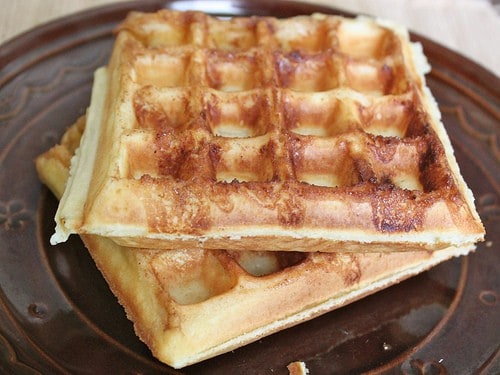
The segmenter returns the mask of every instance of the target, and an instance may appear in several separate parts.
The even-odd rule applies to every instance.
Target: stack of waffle
[[[361,17],[353,19],[318,14],[284,19],[261,17],[220,19],[200,13],[163,10],[153,14],[131,13],[117,29],[116,41],[109,65],[96,71],[91,103],[86,116],[69,129],[60,144],[36,159],[40,178],[61,198],[52,243],[64,242],[72,232],[80,235],[96,263],[135,326],[136,332],[158,359],[174,367],[183,367],[228,351],[341,306],[421,272],[451,257],[468,254],[485,235],[470,192],[461,176],[436,105],[423,77],[429,68],[418,44],[410,43],[406,30],[389,23]]]

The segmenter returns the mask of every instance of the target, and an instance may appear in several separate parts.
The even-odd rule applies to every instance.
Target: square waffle
[[[131,13],[118,28],[110,64],[98,71],[83,141],[72,163],[70,178],[56,215],[57,227],[51,243],[64,242],[71,233],[102,235],[124,246],[164,249],[189,248],[248,250],[351,251],[435,250],[453,246],[467,246],[483,239],[484,230],[474,206],[472,195],[461,176],[435,102],[423,79],[429,68],[419,44],[411,43],[406,30],[386,22],[360,17],[352,19],[318,14],[282,19],[259,17],[221,19],[200,13],[163,10],[156,13]]]
[[[275,251],[268,252],[194,249],[178,250],[131,249],[119,245],[107,238],[85,234],[81,237],[94,261],[134,325],[136,335],[144,341],[159,360],[176,368],[181,368],[229,351],[281,330],[352,302],[421,272],[451,257],[467,254],[475,246],[452,247],[437,251],[374,253],[334,253]],[[59,197],[63,194],[65,182],[69,174],[70,159],[77,146],[85,124],[81,119],[65,133],[61,143],[36,159],[36,166],[41,180]],[[291,373],[304,365],[293,363],[288,367]]]

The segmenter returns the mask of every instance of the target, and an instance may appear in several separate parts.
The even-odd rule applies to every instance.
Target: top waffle
[[[86,127],[79,151],[73,161],[69,181],[56,216],[57,226],[52,242],[64,241],[71,232],[104,235],[124,245],[157,248],[201,247],[262,250],[345,251],[373,251],[431,249],[462,245],[480,240],[484,232],[469,191],[460,174],[436,105],[422,78],[428,67],[419,45],[410,43],[406,30],[367,18],[353,19],[322,15],[277,19],[260,17],[219,19],[200,13],[163,10],[153,14],[131,13],[119,27],[110,64],[97,72]]]

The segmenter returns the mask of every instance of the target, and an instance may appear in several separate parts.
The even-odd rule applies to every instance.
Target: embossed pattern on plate
[[[38,181],[33,163],[34,157],[54,144],[68,125],[84,112],[89,100],[93,70],[106,62],[113,41],[112,30],[130,9],[153,10],[163,7],[184,8],[195,5],[203,10],[225,15],[253,14],[283,16],[316,12],[339,13],[332,9],[291,2],[233,1],[226,0],[209,9],[203,2],[179,1],[141,1],[117,4],[71,16],[33,30],[0,47],[0,373],[19,374],[98,373],[161,373],[212,374],[218,373],[287,374],[286,364],[296,360],[304,360],[313,374],[378,373],[434,374],[440,373],[459,374],[479,373],[492,374],[500,372],[499,346],[500,342],[499,262],[500,218],[500,80],[471,61],[417,35],[433,67],[427,81],[438,101],[463,174],[475,194],[479,210],[487,229],[487,240],[473,255],[447,262],[428,272],[348,306],[235,351],[176,372],[157,361],[134,335],[132,326],[78,239],[52,248],[47,241],[53,230],[53,215],[58,202]]]

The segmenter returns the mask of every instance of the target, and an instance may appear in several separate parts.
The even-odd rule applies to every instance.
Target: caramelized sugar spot
[[[399,67],[388,63],[374,62],[363,60],[357,60],[348,58],[343,60],[343,78],[342,85],[356,91],[376,97],[393,94],[400,94],[406,92],[408,88],[403,70],[399,69]]]
[[[408,128],[414,119],[416,111],[412,101],[403,97],[393,96],[385,97],[375,101],[371,106],[360,106],[359,109],[361,119],[360,124],[363,124],[363,130],[374,135],[379,135],[387,137],[397,137],[402,138],[406,136]]]
[[[357,169],[356,159],[351,154],[348,143],[345,140],[296,136],[290,144],[292,148],[291,154],[297,180],[303,182],[313,185],[331,187],[341,187],[352,186],[360,182],[360,175]]]
[[[295,91],[310,92],[314,92],[331,90],[339,86],[338,71],[338,64],[332,51],[328,50],[314,54],[308,54],[298,51],[294,51],[287,54],[276,53],[276,71],[280,87],[291,89]]]
[[[392,137],[375,137],[372,142],[367,144],[368,157],[375,176],[379,183],[387,183],[392,184],[402,189],[423,191],[423,187],[420,181],[420,168],[422,151],[425,145],[422,139],[410,140],[402,140]]]
[[[207,122],[212,134],[218,137],[239,138],[257,137],[263,135],[268,131],[270,111],[270,99],[266,93],[259,90],[248,91],[239,93],[231,93],[217,92],[213,89],[204,96],[204,107],[206,111]]]
[[[145,129],[154,129],[158,132],[165,128],[185,129],[195,118],[196,114],[189,99],[190,99],[191,93],[189,89],[174,88],[170,89],[161,89],[149,85],[143,87],[134,93],[133,104],[138,128]]]
[[[263,79],[260,72],[258,57],[252,54],[246,53],[228,53],[219,51],[209,50],[206,53],[206,70],[208,86],[217,90],[229,92],[249,90],[253,88],[261,86]]]
[[[422,186],[425,192],[439,191],[450,196],[457,194],[457,187],[453,176],[447,164],[443,146],[439,141],[435,135],[431,136],[427,136],[427,147],[422,151],[422,155],[419,166]]]
[[[216,143],[211,147],[211,152],[210,156],[215,172],[217,182],[231,182],[235,180],[239,182],[261,182],[272,181],[274,174],[273,158],[274,154],[273,144],[270,142],[269,135],[264,135],[259,137],[239,139],[238,142],[225,138],[220,138],[215,140]]]
[[[187,52],[173,54],[161,53],[139,56],[134,63],[134,68],[135,74],[134,81],[142,85],[153,85],[157,87],[178,87],[187,85],[190,56]],[[150,68],[154,66],[154,69]]]

